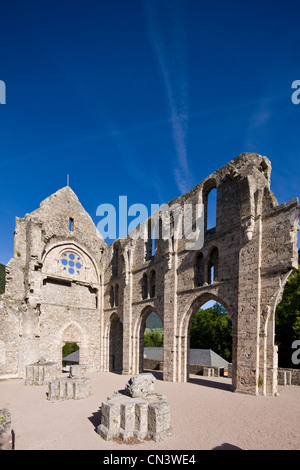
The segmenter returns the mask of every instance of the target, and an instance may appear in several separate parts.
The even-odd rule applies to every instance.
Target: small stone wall
[[[278,385],[300,385],[300,369],[290,369],[278,368]]]
[[[200,365],[190,364],[189,369],[189,374],[208,376],[216,377],[225,376],[224,372],[225,368],[224,367],[220,367],[207,365]]]
[[[165,438],[171,434],[170,423],[170,406],[165,396],[154,393],[153,385],[155,380],[154,375],[146,373],[132,377],[127,384],[124,392],[117,391],[112,397],[108,397],[107,401],[103,402],[101,408],[101,423],[97,428],[97,433],[105,439],[109,440],[117,437],[125,441],[130,438],[147,439],[151,439],[157,442]]]
[[[213,369],[214,373],[209,375],[212,376],[218,377],[221,376],[225,376],[224,372],[226,368],[220,367],[207,365],[193,364],[189,364],[189,373],[195,375],[207,375],[207,371],[204,371],[206,368]],[[163,361],[152,359],[144,358],[144,370],[163,370]],[[231,378],[231,364],[228,364],[228,369],[227,376]]]
[[[145,371],[146,370],[163,370],[163,361],[154,359],[144,358],[144,363],[143,363]]]

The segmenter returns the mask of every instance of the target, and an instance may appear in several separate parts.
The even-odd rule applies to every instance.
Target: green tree
[[[300,340],[300,271],[298,268],[289,278],[286,284],[281,301],[278,305],[276,309],[275,341],[278,346],[278,365],[281,367],[300,368],[300,365],[293,364],[291,358],[294,351],[291,347],[294,340]]]
[[[190,347],[194,349],[211,349],[229,362],[232,360],[232,324],[231,319],[226,310],[222,305],[215,303],[212,307],[205,309],[200,309],[195,315],[191,323],[190,332]]]
[[[163,335],[158,331],[147,331],[144,335],[144,346],[147,347],[162,347],[163,345]]]
[[[69,343],[69,342],[65,344],[62,349],[62,357],[65,357],[78,350],[79,349],[79,345],[78,347],[77,343]]]

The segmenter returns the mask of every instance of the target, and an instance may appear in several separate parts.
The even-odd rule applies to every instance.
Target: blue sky
[[[242,152],[257,152],[270,158],[273,167],[271,186],[280,204],[299,196],[300,142],[299,136],[300,106],[292,103],[292,81],[300,79],[299,45],[300,33],[299,23],[300,5],[297,1],[274,2],[270,0],[252,1],[150,0],[22,1],[11,0],[0,5],[0,79],[6,83],[6,105],[0,105],[0,262],[6,264],[13,253],[13,234],[16,215],[21,217],[37,208],[42,200],[65,185],[70,172],[70,185],[97,225],[96,209],[102,203],[118,204],[119,195],[127,195],[128,203],[159,204],[169,201],[190,189],[211,173]]]

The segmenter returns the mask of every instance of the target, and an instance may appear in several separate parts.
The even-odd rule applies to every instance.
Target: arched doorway
[[[190,374],[206,375],[209,369],[209,376],[213,372],[213,376],[218,376],[231,377],[232,351],[232,321],[226,309],[221,303],[211,300],[202,305],[190,318],[188,333],[189,343],[189,352],[188,356],[189,360],[188,366]]]
[[[81,326],[76,322],[70,322],[63,327],[58,335],[59,340],[58,343],[60,349],[57,353],[57,357],[59,358],[58,363],[63,366],[63,362],[65,362],[66,355],[74,355],[68,358],[70,363],[68,364],[72,366],[71,362],[88,365],[88,344],[86,335],[83,330]]]
[[[222,320],[222,315],[226,315],[226,320],[231,327],[231,349],[231,357],[227,349],[226,355],[231,362],[227,361],[229,364],[229,375],[231,375],[233,388],[235,388],[237,369],[236,345],[237,341],[237,333],[236,316],[235,316],[229,302],[211,293],[203,293],[192,302],[181,322],[179,329],[178,344],[176,350],[176,380],[185,382],[189,380],[191,359],[191,348],[190,346],[192,322],[196,315],[200,316],[199,327],[203,328],[208,317],[212,323],[215,317],[214,313],[218,314]],[[200,348],[200,343],[193,343],[200,349],[210,349],[211,340],[207,334],[207,343],[202,343],[204,347]],[[200,315],[202,311],[206,311],[204,318]],[[193,332],[193,337],[197,336],[197,329]],[[203,364],[209,366],[211,364]],[[213,311],[215,307],[216,312]],[[222,307],[218,307],[220,304]]]
[[[148,370],[163,370],[163,326],[161,321],[158,315],[153,311],[147,317],[145,322],[144,337],[143,365],[143,369]]]
[[[299,269],[287,272],[281,281],[281,285],[279,289],[269,302],[263,312],[262,317],[260,336],[260,364],[258,390],[262,395],[276,395],[278,392],[278,369],[293,369],[299,367],[299,364],[292,363],[295,356],[293,356],[293,340],[298,337],[294,335],[297,330],[298,315],[299,307],[299,296],[298,292],[300,282]]]
[[[75,342],[67,342],[63,345],[62,350],[62,371],[65,372],[69,372],[70,370],[70,366],[80,363],[79,359],[80,355],[80,350],[79,345]]]
[[[122,373],[123,367],[123,324],[121,320],[115,312],[111,317],[110,321],[109,338],[109,372],[115,372]]]
[[[299,319],[300,303],[299,291],[300,285],[300,270],[298,270],[293,272],[288,278],[283,290],[281,298],[275,308],[275,342],[278,347],[278,367],[283,369],[290,368],[300,368],[299,360],[297,359],[292,346],[293,342],[300,339],[300,317]]]
[[[138,363],[136,368],[140,374],[144,369],[145,345],[146,343],[146,347],[152,349],[151,353],[155,355],[154,363],[160,366],[157,368],[162,368],[163,360],[163,322],[161,318],[153,307],[147,305],[143,310],[137,323],[136,330],[136,334],[138,351],[137,357]],[[149,368],[149,361],[145,361],[148,365]],[[148,355],[149,357],[149,349],[148,351]]]

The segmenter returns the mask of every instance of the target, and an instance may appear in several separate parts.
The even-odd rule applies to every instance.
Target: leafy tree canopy
[[[79,345],[78,347],[77,343],[67,343],[63,346],[62,351],[62,356],[65,357],[66,357],[72,353],[78,350],[79,349]]]
[[[147,347],[162,347],[163,345],[163,334],[158,331],[149,331],[144,333],[144,346]]]
[[[275,339],[276,343],[278,346],[278,364],[280,367],[299,368],[300,366],[292,363],[292,355],[294,351],[291,347],[294,340],[300,340],[300,271],[298,268],[289,278],[286,284],[281,301],[276,308],[276,316]]]
[[[232,360],[232,326],[231,319],[226,310],[222,305],[215,303],[212,307],[205,309],[200,309],[195,315],[191,323],[190,332],[190,347],[194,349],[211,349],[229,362]]]

